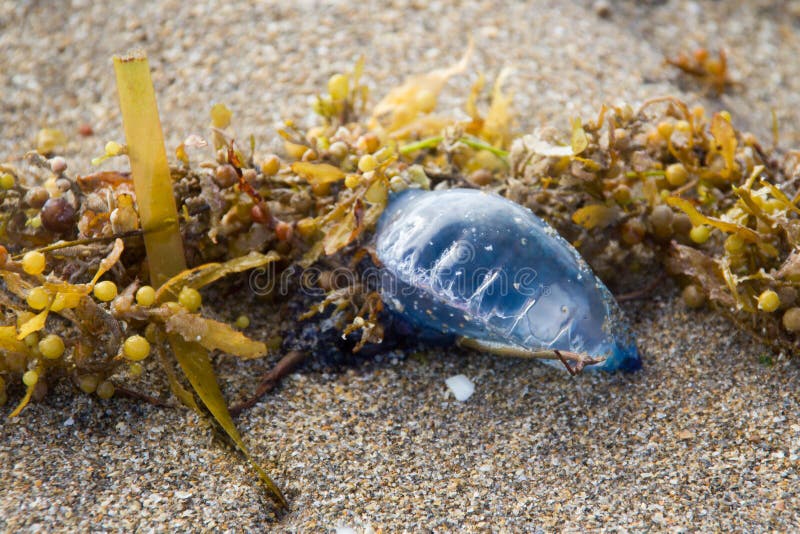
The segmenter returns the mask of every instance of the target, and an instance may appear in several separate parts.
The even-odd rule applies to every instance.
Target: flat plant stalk
[[[113,60],[116,74],[119,99],[133,180],[148,259],[152,285],[157,288],[170,277],[186,268],[183,249],[166,150],[147,58],[144,53],[135,53],[124,57],[115,56]]]
[[[142,51],[113,59],[129,158],[150,271],[151,282],[156,288],[186,268],[183,246],[163,135],[147,57]],[[187,342],[176,334],[170,334],[168,339],[178,362],[196,392],[212,415],[253,466],[275,502],[282,507],[287,506],[285,498],[263,469],[252,460],[232,419],[218,384],[207,350],[196,343]]]

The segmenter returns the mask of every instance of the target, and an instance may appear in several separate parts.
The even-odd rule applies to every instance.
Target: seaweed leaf
[[[182,312],[184,313],[169,314],[165,322],[167,333],[178,333],[187,341],[195,341],[209,350],[220,350],[246,360],[262,357],[267,354],[267,346],[262,342],[253,340],[226,324],[194,314]]]
[[[358,229],[358,224],[354,208],[346,212],[344,216],[326,233],[323,239],[323,250],[326,255],[331,255],[348,245],[352,240]]]
[[[26,407],[30,400],[35,389],[36,385],[27,386],[25,395],[8,417],[10,419],[18,416],[21,411]]]
[[[111,252],[101,261],[98,269],[89,286],[94,286],[103,274],[104,274],[114,266],[119,260],[124,249],[124,245],[122,239],[117,238],[114,242]]]
[[[743,298],[738,289],[739,279],[732,273],[730,261],[726,255],[717,260],[721,270],[725,281],[731,294],[736,302],[737,309],[746,311],[751,313],[755,311],[754,307],[748,299]]]
[[[203,347],[198,344],[185,341],[179,334],[168,334],[168,338],[178,361],[187,378],[214,418],[225,431],[255,470],[276,503],[285,508],[288,504],[279,489],[267,474],[251,457],[231,417],[215,376],[208,353]]]
[[[316,184],[318,185],[337,182],[345,178],[345,173],[339,168],[329,164],[323,163],[314,163],[300,161],[292,163],[291,167],[293,172],[303,178],[311,184]]]
[[[471,39],[468,48],[460,60],[455,64],[447,68],[437,69],[425,74],[421,74],[410,77],[400,86],[393,89],[375,106],[372,116],[372,125],[383,124],[387,131],[394,132],[412,123],[420,114],[429,113],[435,108],[439,94],[449,78],[464,71],[471,57],[474,47]]]
[[[30,334],[38,331],[44,328],[49,313],[49,309],[44,309],[33,317],[25,322],[20,326],[17,338],[18,340],[22,340]]]
[[[613,224],[616,220],[619,214],[617,209],[601,204],[592,204],[581,207],[572,214],[572,221],[589,230],[596,228],[603,228]]]
[[[503,91],[503,85],[513,70],[507,67],[501,70],[493,86],[489,109],[480,129],[478,136],[486,139],[495,146],[505,148],[509,146],[512,138],[511,131],[512,122],[511,111],[513,96]]]
[[[737,144],[735,131],[728,118],[719,112],[713,115],[710,131],[715,144],[715,151],[721,155],[725,164],[724,168],[719,174],[726,179],[731,179],[736,169],[735,154]]]
[[[576,156],[582,153],[588,146],[589,142],[585,131],[582,126],[581,118],[576,118],[571,121],[572,127],[570,144],[572,151],[572,155]]]
[[[260,267],[280,259],[280,255],[273,251],[264,254],[252,251],[246,255],[238,257],[223,263],[211,263],[198,266],[191,269],[185,269],[165,282],[156,292],[156,302],[163,303],[169,298],[177,298],[182,287],[190,287],[196,289],[200,289],[228,275]]]

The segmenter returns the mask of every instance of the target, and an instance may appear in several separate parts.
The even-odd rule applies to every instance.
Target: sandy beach
[[[644,368],[635,374],[586,374],[574,378],[545,365],[439,347],[407,357],[392,352],[333,373],[302,369],[236,420],[255,458],[266,467],[291,501],[291,511],[278,515],[248,467],[215,438],[208,424],[183,407],[163,408],[124,398],[103,401],[64,385],[14,420],[4,419],[11,406],[0,407],[0,531],[257,531],[315,532],[350,526],[357,531],[794,531],[800,529],[800,360],[773,353],[709,310],[687,310],[675,286],[666,282],[649,298],[624,304],[643,355]],[[123,140],[111,55],[139,46],[149,54],[167,143],[172,149],[191,133],[205,133],[211,104],[223,101],[233,112],[237,134],[254,135],[261,153],[280,149],[274,127],[284,118],[313,123],[310,101],[333,73],[349,69],[362,53],[375,100],[407,76],[457,62],[472,36],[476,50],[467,73],[450,81],[439,104],[442,112],[458,114],[478,72],[492,77],[509,65],[519,133],[546,123],[567,131],[570,116],[594,117],[603,102],[635,104],[668,93],[713,110],[729,109],[735,125],[771,142],[772,110],[780,124],[780,148],[800,148],[800,8],[769,2],[418,2],[242,2],[20,2],[0,1],[0,161],[13,161],[35,146],[36,132],[45,127],[62,129],[70,138],[63,152],[71,171],[87,173],[108,140]],[[719,98],[664,64],[664,58],[700,46],[726,49],[737,86]],[[280,355],[244,364],[222,356],[217,363],[224,392],[232,399],[244,398]],[[223,316],[246,312],[253,320],[249,335],[269,338],[256,297],[244,293]],[[474,381],[476,392],[467,402],[455,401],[444,380],[458,373]],[[82,124],[92,125],[93,136],[76,135]]]

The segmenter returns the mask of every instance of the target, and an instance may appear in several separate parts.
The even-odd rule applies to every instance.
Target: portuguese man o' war
[[[381,294],[386,306],[426,334],[457,337],[464,345],[503,354],[542,358],[566,366],[571,373],[582,369],[635,370],[642,364],[632,335],[613,296],[572,246],[551,227],[527,209],[496,194],[468,189],[428,191],[410,189],[393,195],[379,222],[376,236],[376,254],[381,263]]]

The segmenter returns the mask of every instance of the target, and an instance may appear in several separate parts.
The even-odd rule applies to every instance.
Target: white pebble
[[[462,402],[471,397],[475,390],[474,383],[469,378],[462,374],[456,375],[445,380],[447,386],[457,400]]]

